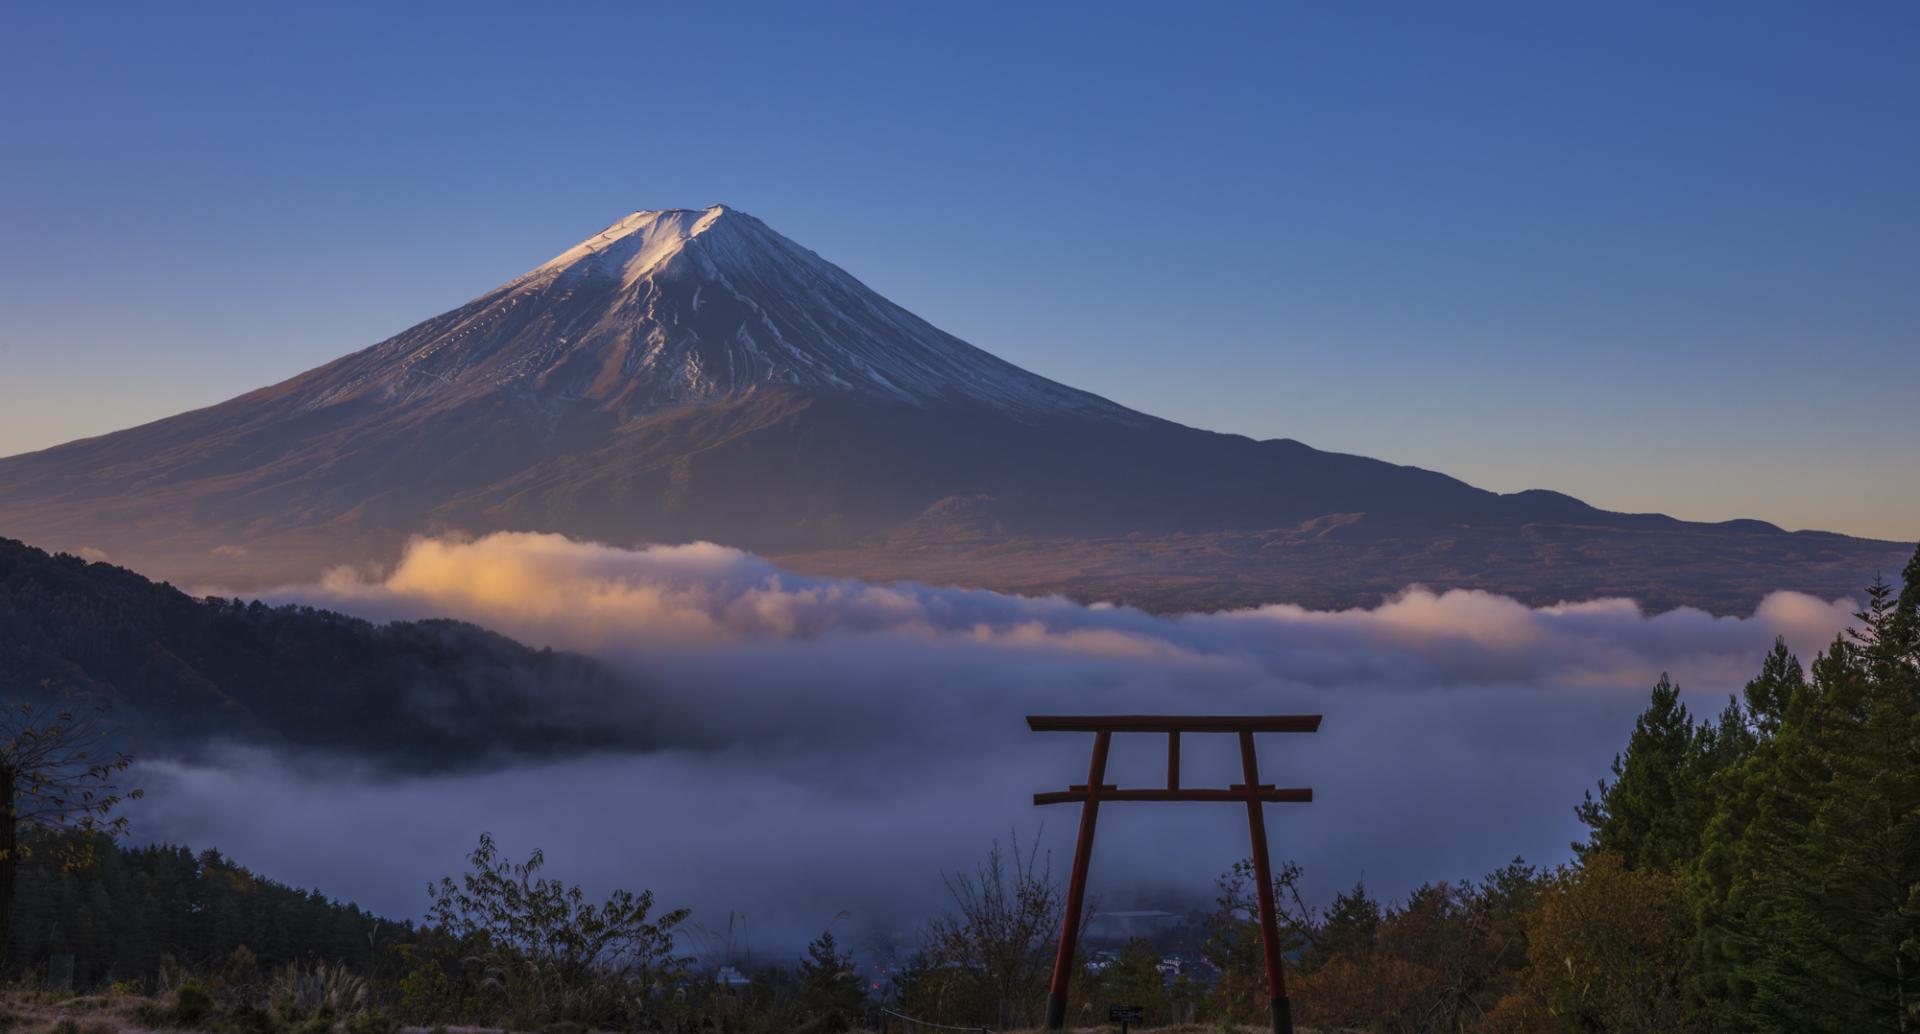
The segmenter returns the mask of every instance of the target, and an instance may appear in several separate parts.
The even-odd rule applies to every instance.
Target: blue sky
[[[1612,508],[1769,520],[1912,540],[1920,522],[1920,5],[1906,4],[932,5],[75,5],[12,5],[0,41],[0,455],[208,405],[370,344],[520,273],[631,209],[727,203],[753,213],[944,328],[1038,372],[1187,423],[1435,467],[1491,488],[1555,487]]]

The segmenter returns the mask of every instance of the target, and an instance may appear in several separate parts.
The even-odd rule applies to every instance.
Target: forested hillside
[[[1712,720],[1698,720],[1682,704],[1680,688],[1662,676],[1611,774],[1576,811],[1592,832],[1569,864],[1543,873],[1517,865],[1475,884],[1432,883],[1398,904],[1373,901],[1358,887],[1323,914],[1294,921],[1300,1013],[1310,1025],[1343,1030],[1535,1034],[1612,1031],[1715,1034],[1904,1032],[1920,1029],[1920,553],[1914,554],[1899,588],[1875,584],[1857,625],[1804,666],[1782,643],[1760,661],[1758,674]]]
[[[42,863],[21,866],[14,917],[3,957],[35,970],[56,954],[74,956],[76,986],[92,987],[115,981],[152,981],[165,960],[196,971],[226,964],[243,945],[262,967],[316,960],[366,962],[378,918],[354,906],[333,901],[317,891],[301,891],[255,874],[215,851],[196,852],[181,846],[155,846],[121,849],[103,840],[94,847],[94,865],[70,874],[53,862],[54,852],[41,852]],[[388,936],[397,936],[402,929],[387,922]]]
[[[1581,809],[1594,832],[1582,865],[1600,860],[1633,873],[1663,908],[1667,966],[1660,989],[1675,1004],[1666,1028],[1729,1031],[1911,1031],[1920,1025],[1920,553],[1915,554],[1898,589],[1875,585],[1857,632],[1834,643],[1805,667],[1780,644],[1766,659],[1760,673],[1715,721],[1696,722],[1664,679],[1598,798]],[[1584,986],[1566,982],[1556,1003],[1579,1014],[1605,1016]]]
[[[352,752],[410,768],[477,763],[504,752],[545,753],[609,745],[633,726],[588,719],[617,705],[628,715],[636,704],[632,688],[589,658],[533,649],[470,624],[441,620],[379,624],[313,608],[192,597],[127,570],[0,539],[0,699],[17,700],[74,690],[113,705],[113,720],[134,747],[192,748],[216,737]]]

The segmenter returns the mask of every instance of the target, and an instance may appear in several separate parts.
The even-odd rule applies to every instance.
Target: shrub
[[[400,1025],[397,1020],[377,1009],[368,1009],[349,1018],[345,1024],[346,1034],[396,1034]]]
[[[211,1018],[217,1006],[212,995],[205,983],[195,977],[183,983],[175,990],[175,1000],[172,1007],[172,1016],[175,1022],[185,1027],[198,1027]]]
[[[226,1034],[281,1034],[285,1027],[281,1019],[270,1010],[253,1005],[231,1009],[222,1028]]]
[[[418,1023],[431,1023],[440,1019],[445,1011],[449,993],[447,976],[437,961],[429,959],[417,963],[409,969],[399,982],[399,1014],[407,1020]]]
[[[1566,871],[1550,886],[1539,908],[1528,916],[1530,980],[1541,1002],[1567,1026],[1624,1031],[1677,1031],[1689,1027],[1680,976],[1684,960],[1685,902],[1676,876],[1657,868],[1628,868],[1617,853],[1597,851],[1589,853],[1579,868]]]
[[[176,1027],[195,1029],[207,1029],[216,1017],[217,1004],[206,984],[197,977],[188,977],[176,986],[171,1004],[165,1006],[155,1003],[143,1004],[136,1009],[134,1015],[141,1025],[151,1028]],[[82,1034],[77,1031],[58,1031],[56,1034]]]

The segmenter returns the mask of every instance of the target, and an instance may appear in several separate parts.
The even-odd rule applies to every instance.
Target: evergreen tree
[[[1664,673],[1653,689],[1649,706],[1637,719],[1626,751],[1612,762],[1613,782],[1601,781],[1597,801],[1591,793],[1575,811],[1592,832],[1588,843],[1573,845],[1581,854],[1602,850],[1617,855],[1625,864],[1673,867],[1697,854],[1700,828],[1708,821],[1710,804],[1706,786],[1707,766],[1716,760],[1712,727],[1697,728],[1679,696],[1679,688]]]
[[[913,953],[904,964],[891,974],[893,998],[898,1010],[915,1017],[943,1015],[942,1005],[947,996],[947,987],[955,978],[952,968],[940,965],[928,951],[922,950]]]
[[[1739,917],[1752,944],[1750,1024],[1760,1030],[1908,1031],[1920,1020],[1920,680],[1920,661],[1905,613],[1885,585],[1876,585],[1851,641],[1837,642],[1815,666],[1814,702],[1796,728],[1784,730],[1788,776],[1769,795],[1783,806],[1762,814],[1749,836],[1749,854],[1757,866],[1752,907]],[[1775,814],[1804,818],[1804,825],[1782,826]]]
[[[866,989],[853,963],[851,953],[841,953],[831,932],[827,931],[808,945],[806,957],[799,964],[799,1007],[804,1023],[802,1030],[823,1034],[850,1030],[863,1021],[866,1002]]]
[[[1764,660],[1761,673],[1747,684],[1744,693],[1747,715],[1757,733],[1762,736],[1770,736],[1776,733],[1784,715],[1805,701],[1806,679],[1798,658],[1790,653],[1783,639],[1776,639],[1775,646]]]
[[[1300,966],[1303,971],[1311,972],[1330,958],[1341,955],[1363,956],[1371,952],[1382,917],[1381,905],[1370,897],[1363,882],[1357,882],[1351,890],[1335,897],[1309,946],[1301,955]]]
[[[1492,919],[1502,922],[1520,917],[1537,904],[1542,887],[1542,878],[1538,868],[1527,863],[1523,857],[1516,856],[1510,863],[1486,875],[1478,889],[1486,911]]]
[[[1920,632],[1920,559],[1918,552],[1898,597],[1886,585],[1873,586],[1858,629],[1819,655],[1808,679],[1779,645],[1747,692],[1756,740],[1749,755],[1714,781],[1715,807],[1692,876],[1694,986],[1719,1029],[1749,1031],[1910,1031],[1920,1027]]]

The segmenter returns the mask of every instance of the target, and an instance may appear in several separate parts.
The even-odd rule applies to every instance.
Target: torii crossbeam
[[[1264,802],[1310,803],[1313,796],[1311,788],[1280,788],[1259,782],[1254,734],[1265,732],[1314,733],[1322,723],[1320,715],[1208,716],[1109,715],[1105,716],[1027,716],[1029,727],[1034,732],[1092,732],[1095,736],[1087,784],[1070,785],[1066,791],[1035,793],[1035,805],[1081,802],[1082,808],[1063,921],[1048,997],[1045,1023],[1048,1030],[1064,1029],[1069,985],[1084,899],[1098,809],[1102,801],[1175,801],[1246,802],[1259,907],[1259,922],[1275,1034],[1293,1034],[1290,1004],[1285,989],[1263,811]],[[1104,782],[1111,735],[1115,733],[1165,733],[1168,737],[1168,772],[1166,788],[1123,789]],[[1181,733],[1237,733],[1245,782],[1225,788],[1182,788],[1180,781]]]

